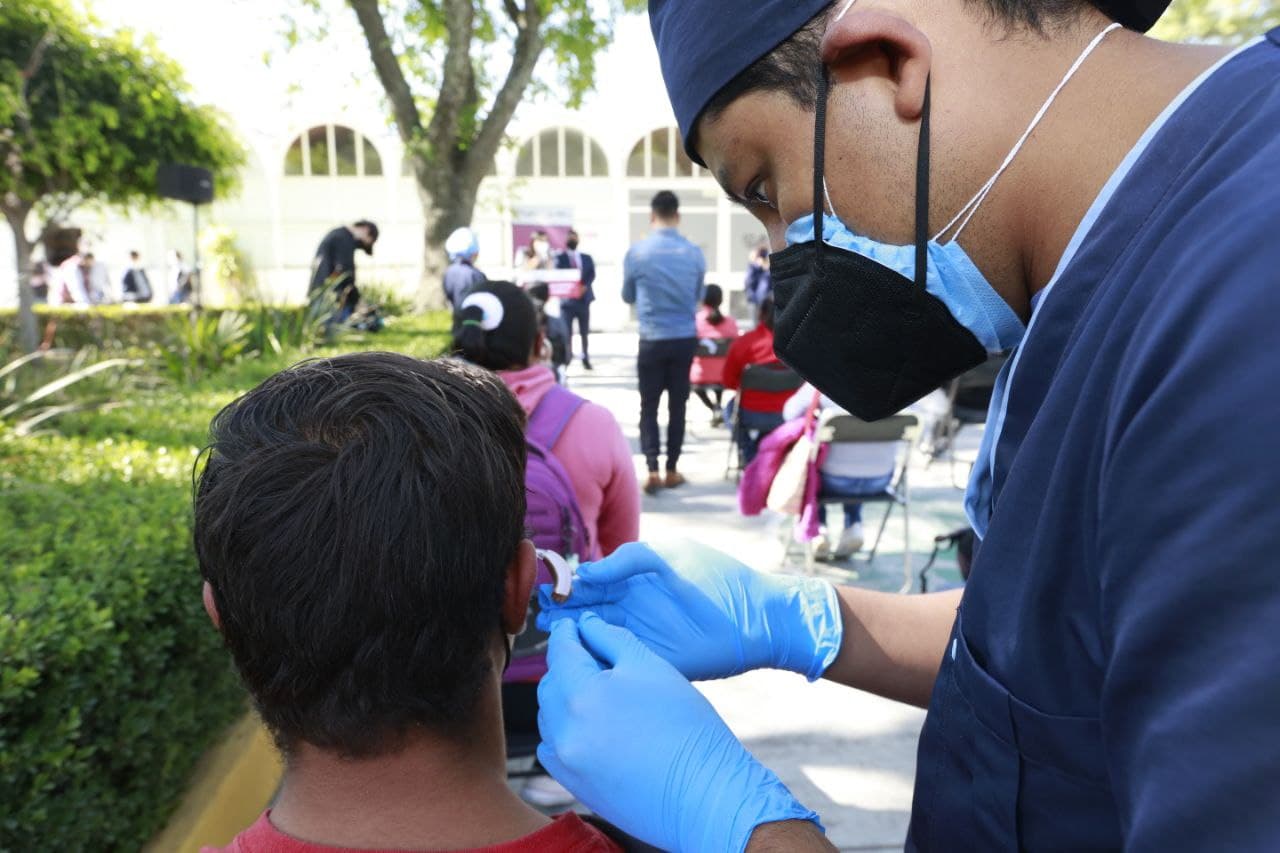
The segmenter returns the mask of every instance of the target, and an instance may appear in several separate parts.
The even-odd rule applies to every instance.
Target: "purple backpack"
[[[589,535],[577,498],[565,469],[551,451],[569,422],[586,401],[556,384],[548,391],[530,416],[526,431],[527,450],[525,527],[528,536],[538,548],[555,551],[572,562],[589,560],[592,555]],[[546,671],[545,652],[548,635],[536,628],[537,598],[536,593],[531,600],[526,630],[516,639],[510,667],[504,678],[505,682],[538,680]],[[539,561],[537,584],[554,582],[547,567]]]

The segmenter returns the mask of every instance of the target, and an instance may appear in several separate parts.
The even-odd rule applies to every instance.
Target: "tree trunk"
[[[474,169],[457,169],[453,164],[419,163],[416,170],[418,177],[419,195],[425,220],[423,270],[417,301],[419,309],[427,310],[446,307],[442,284],[447,258],[444,246],[449,235],[457,228],[471,225],[480,181],[463,177]],[[493,265],[502,265],[498,255],[498,247],[482,247],[482,253]]]
[[[12,207],[4,205],[4,214],[13,234],[18,286],[19,305],[18,316],[18,340],[23,352],[28,353],[35,351],[39,342],[38,326],[34,311],[34,295],[30,286],[31,259],[35,245],[26,237],[25,224],[30,208],[25,206]]]

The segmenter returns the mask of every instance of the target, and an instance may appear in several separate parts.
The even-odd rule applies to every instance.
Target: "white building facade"
[[[740,289],[751,250],[765,242],[764,229],[748,214],[728,201],[712,179],[684,155],[644,16],[620,19],[615,42],[598,64],[597,88],[576,111],[545,100],[524,103],[508,130],[509,140],[482,185],[473,224],[482,245],[478,266],[494,279],[510,274],[513,223],[574,225],[598,265],[596,324],[616,327],[628,315],[620,300],[622,260],[629,245],[649,232],[649,201],[655,192],[670,188],[681,199],[682,231],[707,255],[708,279],[731,291]],[[259,100],[254,119],[237,112],[244,102],[214,101],[231,118],[249,154],[238,195],[201,209],[202,225],[212,223],[231,229],[254,271],[260,291],[272,300],[300,300],[306,290],[311,260],[319,240],[331,227],[365,217],[378,223],[381,234],[373,257],[358,256],[358,278],[413,293],[421,277],[423,222],[419,196],[401,144],[368,84],[348,77],[349,93],[293,91],[290,97],[262,91],[253,97],[279,99],[279,109],[263,111]],[[173,203],[148,212],[79,211],[68,224],[83,229],[85,240],[118,283],[131,249],[141,251],[153,282],[166,281],[165,256],[173,248],[191,258],[193,239],[190,208]],[[16,301],[10,240],[0,250],[0,305]]]

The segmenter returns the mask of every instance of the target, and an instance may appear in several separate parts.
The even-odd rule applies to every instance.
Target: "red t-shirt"
[[[722,384],[729,389],[739,389],[743,372],[747,366],[759,364],[775,364],[780,363],[774,351],[774,335],[771,329],[759,325],[735,340],[726,355]],[[781,414],[792,391],[772,392],[749,390],[741,393],[741,405],[744,410],[764,413]]]
[[[597,829],[572,813],[565,813],[555,818],[551,824],[532,834],[511,842],[453,853],[622,853],[622,848]],[[201,853],[348,853],[347,849],[308,843],[281,832],[270,822],[268,809],[255,824],[240,834],[225,848],[203,847]],[[361,849],[358,853],[399,853],[395,851],[374,851]]]

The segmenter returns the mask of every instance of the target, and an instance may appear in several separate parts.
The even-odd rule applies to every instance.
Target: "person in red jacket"
[[[788,391],[775,392],[755,390],[740,391],[737,398],[730,405],[739,408],[734,438],[740,449],[743,464],[749,464],[754,457],[761,439],[784,422],[783,409],[792,392]],[[722,383],[726,389],[740,390],[743,373],[748,366],[781,364],[774,352],[774,301],[769,296],[758,306],[756,327],[740,337],[730,346],[725,360]]]

